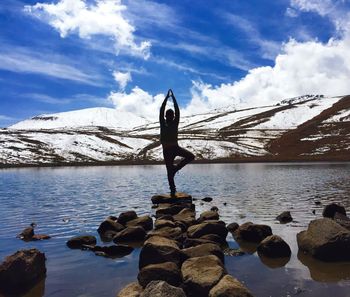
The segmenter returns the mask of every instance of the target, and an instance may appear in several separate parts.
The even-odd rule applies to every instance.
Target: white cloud
[[[212,86],[208,84],[200,83],[195,83],[193,90],[193,98],[188,108],[196,108],[196,104],[204,109],[208,109],[225,106],[231,104],[243,107],[258,105],[273,104],[285,98],[308,94],[341,95],[350,93],[350,59],[348,53],[350,50],[350,42],[347,40],[335,40],[331,39],[326,45],[315,41],[301,43],[291,40],[285,44],[283,53],[277,56],[273,67],[268,66],[252,69],[242,80],[227,84],[223,84],[219,86]]]
[[[25,11],[48,23],[59,32],[62,38],[66,37],[67,35],[77,33],[81,39],[89,39],[94,36],[100,35],[112,38],[115,44],[115,50],[117,54],[120,50],[127,51],[134,55],[141,55],[146,59],[149,57],[151,44],[147,41],[143,41],[138,44],[135,40],[135,29],[124,16],[124,12],[127,7],[121,3],[121,0],[95,0],[93,4],[87,4],[85,0],[61,0],[56,4],[38,3],[32,6],[28,5],[25,6]]]
[[[299,9],[306,12],[312,12],[310,11],[316,12],[322,16],[324,16],[328,14],[332,8],[333,7],[332,0],[291,0],[291,6],[294,8]]]
[[[238,108],[275,104],[283,99],[308,94],[341,95],[350,94],[350,59],[348,54],[350,50],[350,40],[339,40],[331,39],[328,43],[324,44],[316,41],[302,42],[291,40],[283,46],[283,52],[276,57],[274,66],[259,67],[253,69],[243,78],[239,81],[218,86],[214,86],[201,82],[194,82],[191,91],[192,97],[190,102],[187,106],[182,108],[184,114],[192,114],[232,105]],[[153,96],[137,87],[129,94],[123,93],[111,93],[109,99],[115,104],[117,109],[130,111],[148,118],[154,118],[157,113],[164,95]]]
[[[115,106],[117,110],[131,112],[137,115],[143,116],[148,119],[154,120],[158,118],[158,111],[164,99],[164,95],[160,94],[153,96],[147,92],[136,86],[131,91],[129,94],[124,92],[111,92],[108,98]]]
[[[132,78],[130,72],[122,72],[114,71],[113,74],[115,81],[118,83],[121,90],[124,90],[128,83],[132,81]]]
[[[39,53],[33,50],[17,47],[7,46],[0,48],[0,69],[20,73],[33,73],[47,76],[62,79],[64,79],[90,85],[96,86],[100,85],[101,78],[95,75],[87,73],[73,66],[73,62],[57,55],[52,55],[42,52]],[[62,63],[60,60],[66,61]]]

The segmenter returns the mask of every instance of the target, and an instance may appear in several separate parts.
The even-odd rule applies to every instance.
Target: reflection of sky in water
[[[139,249],[125,258],[112,260],[95,256],[93,253],[70,250],[65,246],[65,241],[71,236],[86,232],[95,234],[99,223],[108,215],[117,215],[122,211],[134,209],[140,214],[147,214],[151,212],[150,196],[168,189],[164,166],[118,166],[114,167],[98,167],[23,169],[0,170],[0,259],[21,248],[37,247],[46,253],[48,272],[45,287],[41,284],[31,296],[39,296],[39,291],[45,289],[45,296],[113,296],[117,290],[129,282],[136,280]],[[300,296],[347,296],[350,285],[350,264],[325,264],[302,258],[301,261],[310,267],[304,266],[298,258],[297,251],[296,234],[305,228],[310,220],[321,217],[323,205],[329,202],[341,202],[349,211],[350,207],[349,164],[237,164],[191,165],[176,175],[177,189],[191,193],[196,198],[210,196],[215,199],[210,203],[195,202],[198,212],[206,210],[215,205],[219,207],[221,218],[228,223],[250,221],[269,224],[275,234],[281,235],[291,246],[292,257],[285,267],[272,269],[262,263],[256,254],[237,257],[226,257],[227,270],[246,284],[256,296],[291,296],[301,291]],[[38,226],[36,232],[54,235],[49,241],[25,243],[13,237],[32,222],[36,222]],[[290,210],[295,221],[283,226],[273,219],[283,210]],[[229,234],[230,245],[235,248],[236,244]],[[321,201],[322,205],[316,205],[314,201]]]

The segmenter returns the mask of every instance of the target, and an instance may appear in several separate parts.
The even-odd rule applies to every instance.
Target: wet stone
[[[285,211],[283,212],[279,215],[276,217],[276,221],[277,220],[281,223],[288,223],[293,221],[293,219],[291,215],[290,211]]]
[[[142,228],[147,231],[153,229],[153,221],[151,217],[149,216],[142,216],[135,219],[128,221],[126,224],[127,227],[138,226],[144,227]]]
[[[182,288],[180,288],[173,286],[169,285],[167,282],[163,281],[151,281],[147,286],[143,292],[140,296],[141,297],[186,297],[186,296]]]
[[[154,195],[152,198],[152,202],[153,204],[168,203],[184,203],[188,202],[192,203],[192,196],[186,193],[177,192],[174,197],[169,194]]]
[[[76,236],[68,240],[67,243],[66,243],[69,248],[74,249],[80,249],[84,246],[82,245],[96,245],[96,239],[94,236],[90,235],[84,235],[80,236]]]
[[[160,280],[165,281],[169,284],[175,286],[179,286],[182,280],[181,273],[178,267],[175,263],[171,262],[163,262],[165,263],[151,264],[146,266],[141,269],[138,275],[138,280],[140,285],[145,288],[148,284],[152,281]]]
[[[272,235],[267,237],[261,242],[257,248],[258,253],[263,255],[267,257],[275,258],[286,257],[290,257],[291,253],[291,250],[289,246],[280,236],[276,235]]]
[[[124,212],[120,213],[120,214],[117,220],[118,222],[119,223],[125,226],[127,222],[131,221],[132,220],[137,219],[138,216],[137,215],[135,211],[126,211],[128,212]]]
[[[123,230],[116,235],[113,240],[115,243],[124,242],[129,242],[140,241],[144,240],[144,239],[146,235],[146,231],[142,227],[138,226],[134,226],[132,227],[128,227]]]
[[[34,286],[41,280],[45,277],[46,273],[46,269],[45,262],[46,261],[45,254],[36,249],[30,249],[28,250],[21,250],[5,258],[4,262],[0,266],[0,292],[7,294],[10,296],[19,296],[26,292]]]
[[[272,232],[271,227],[261,224],[254,224],[250,222],[248,222],[239,226],[235,231],[233,235],[236,240],[241,240],[251,242],[259,242],[261,241],[268,236],[272,235]]]
[[[219,283],[212,288],[209,293],[209,297],[253,297],[253,296],[249,290],[240,282],[235,278],[229,275],[225,275],[219,282]]]
[[[134,282],[129,284],[125,287],[118,293],[117,297],[140,297],[142,292],[143,292],[143,288],[137,283],[139,282]]]

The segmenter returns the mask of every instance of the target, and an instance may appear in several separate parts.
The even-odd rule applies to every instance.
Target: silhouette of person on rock
[[[178,145],[178,128],[180,116],[180,112],[175,96],[170,88],[161,106],[160,111],[159,119],[160,125],[160,139],[163,149],[163,154],[165,163],[167,170],[167,174],[170,190],[170,194],[175,197],[176,189],[174,178],[175,174],[186,165],[190,162],[194,160],[195,157],[192,153]],[[165,119],[164,114],[165,108],[167,101],[171,96],[174,104],[175,112],[171,109],[168,109],[165,114]],[[173,163],[177,155],[183,158],[177,165]]]

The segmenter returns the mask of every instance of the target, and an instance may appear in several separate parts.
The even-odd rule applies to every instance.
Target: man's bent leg
[[[176,153],[177,156],[183,157],[183,159],[175,166],[175,170],[174,174],[181,169],[186,165],[192,161],[193,161],[195,157],[194,154],[187,150],[183,148],[179,147],[178,146]]]

